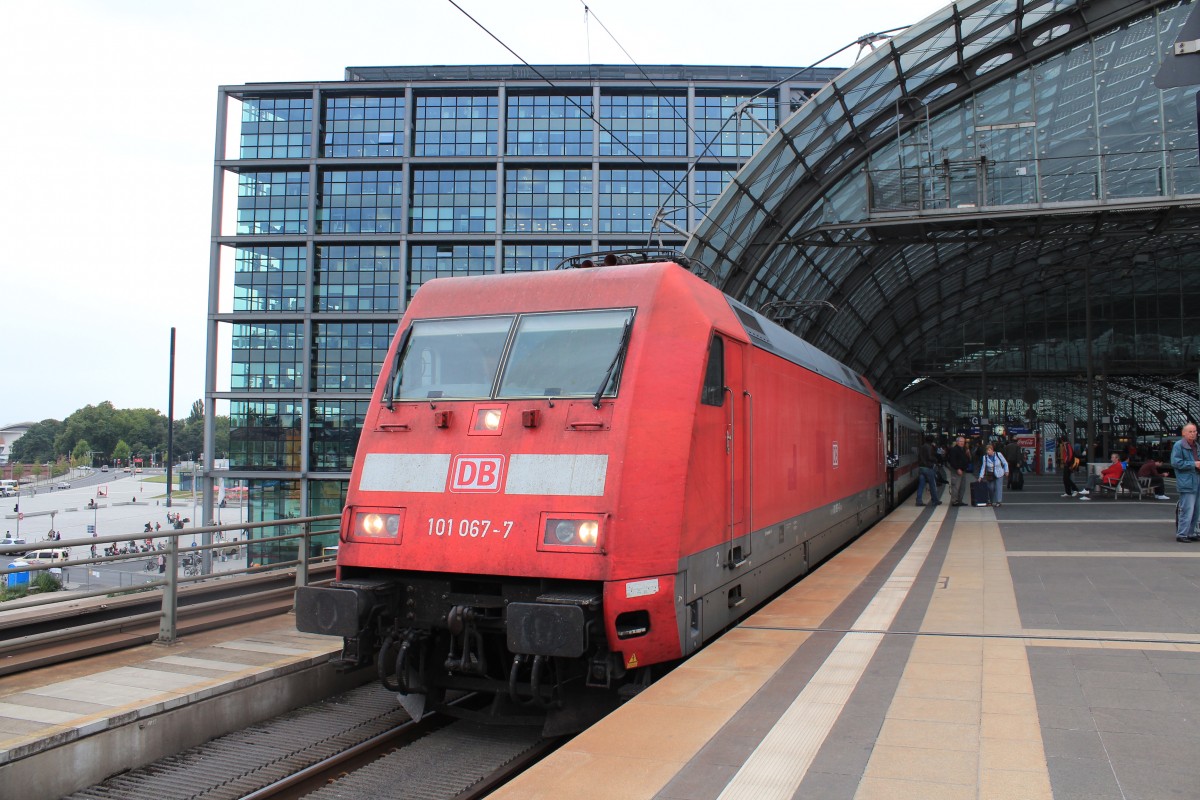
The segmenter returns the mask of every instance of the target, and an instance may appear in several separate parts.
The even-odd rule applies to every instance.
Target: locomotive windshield
[[[392,398],[400,399],[465,398],[486,398],[490,396],[505,343],[511,330],[514,316],[499,317],[420,320],[413,323],[399,372],[394,378]]]
[[[632,309],[621,309],[453,319],[413,321],[397,373],[393,376],[390,397],[401,400],[445,398],[474,399],[536,397],[583,397],[615,395],[620,378],[627,327],[633,319]]]
[[[616,394],[620,370],[612,366],[620,354],[626,327],[632,319],[632,310],[597,311],[523,315],[518,323],[497,396],[504,398],[529,397],[575,397]]]

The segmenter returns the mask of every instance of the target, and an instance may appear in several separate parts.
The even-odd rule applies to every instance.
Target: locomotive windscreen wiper
[[[599,409],[601,397],[618,366],[622,363],[630,338],[632,318],[625,321],[621,340],[617,349],[592,400],[592,404],[595,408]]]
[[[400,377],[400,370],[406,347],[414,327],[410,324],[402,334],[387,381],[382,400],[388,410],[393,410],[394,406],[395,387]]]

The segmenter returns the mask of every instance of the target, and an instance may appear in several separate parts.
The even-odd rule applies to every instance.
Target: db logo
[[[449,490],[455,493],[488,492],[500,492],[504,469],[504,456],[463,456],[453,458]]]

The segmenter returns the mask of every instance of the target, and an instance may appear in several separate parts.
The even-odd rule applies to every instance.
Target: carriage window
[[[506,340],[513,321],[513,316],[415,321],[396,379],[398,385],[391,395],[397,399],[422,399],[445,398],[468,399],[489,397]]]
[[[611,396],[616,394],[623,362],[626,328],[632,321],[633,311],[628,309],[521,315],[506,362],[498,393],[498,397],[583,397],[596,395]]]
[[[714,336],[711,343],[701,398],[701,404],[721,407],[724,403],[724,351],[723,340],[718,336]]]

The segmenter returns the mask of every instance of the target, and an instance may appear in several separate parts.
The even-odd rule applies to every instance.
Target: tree
[[[34,425],[12,445],[12,460],[30,463],[42,463],[55,460],[60,451],[55,450],[56,440],[64,423],[54,419],[46,419]]]
[[[77,464],[84,464],[91,465],[91,458],[90,453],[92,449],[91,446],[86,439],[80,439],[76,444],[71,453],[72,461]]]
[[[120,439],[116,444],[112,452],[112,457],[115,463],[127,462],[130,456],[131,451],[130,446],[126,443],[124,439]]]

